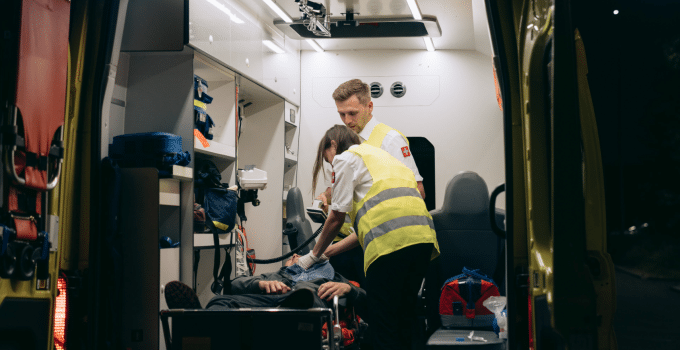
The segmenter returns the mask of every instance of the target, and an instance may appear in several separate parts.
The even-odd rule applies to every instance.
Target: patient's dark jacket
[[[351,291],[345,295],[349,304],[356,305],[363,305],[366,300],[366,291],[353,285],[346,278],[335,272],[333,279],[323,278],[319,278],[306,281],[294,281],[292,276],[288,272],[286,267],[281,267],[278,271],[262,274],[257,276],[239,277],[232,281],[232,295],[220,295],[213,297],[206,307],[211,309],[220,308],[266,307],[275,307],[280,305],[286,297],[296,290],[302,288],[313,289],[315,296],[319,286],[327,282],[333,282],[348,283],[351,287]],[[284,294],[265,294],[259,289],[258,281],[279,281],[284,283],[292,289]],[[326,307],[329,305],[316,296],[315,308],[316,307]]]

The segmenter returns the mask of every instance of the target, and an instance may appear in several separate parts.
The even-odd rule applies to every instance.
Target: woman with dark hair
[[[440,253],[432,219],[418,190],[413,172],[388,153],[366,143],[361,144],[358,135],[344,125],[336,125],[329,129],[320,142],[313,171],[313,194],[317,183],[317,177],[324,160],[332,164],[332,201],[326,222],[313,251],[299,259],[298,264],[306,269],[335,255],[361,245],[364,251],[364,263],[365,283],[361,286],[366,290],[369,312],[369,322],[375,349],[408,349],[411,345],[411,323],[414,319],[418,290],[425,275],[428,263]],[[329,246],[345,222],[345,214],[349,214],[355,233],[335,244]]]

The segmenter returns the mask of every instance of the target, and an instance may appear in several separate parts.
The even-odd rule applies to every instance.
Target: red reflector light
[[[57,285],[57,296],[55,302],[54,325],[54,334],[55,350],[63,350],[65,349],[67,313],[68,308],[67,291],[67,280],[62,276],[58,278]]]
[[[533,321],[532,304],[531,295],[529,295],[528,298],[528,313],[529,319],[528,317],[529,323],[528,325],[529,329],[529,349],[531,350],[535,350],[534,343],[533,324],[532,326]]]

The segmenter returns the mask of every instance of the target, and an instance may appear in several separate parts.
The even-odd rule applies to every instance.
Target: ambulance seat
[[[475,330],[475,335],[485,335],[496,342],[482,342],[460,341],[460,334],[469,334],[470,330],[456,330],[442,329],[439,313],[439,299],[441,288],[446,279],[461,274],[463,267],[475,269],[491,278],[502,266],[503,241],[492,231],[489,219],[489,192],[485,181],[475,172],[468,171],[459,173],[447,184],[442,207],[431,211],[441,255],[431,262],[425,279],[423,296],[425,304],[424,316],[427,320],[428,330],[425,334],[428,338],[427,349],[454,348],[458,349],[465,348],[503,349],[504,345],[491,330]],[[504,213],[497,210],[496,216],[497,222],[502,222]]]
[[[286,230],[283,231],[288,237],[291,251],[305,242],[305,241],[314,234],[311,227],[311,223],[307,218],[302,195],[300,189],[295,186],[288,191],[286,203]],[[315,242],[313,241],[297,253],[300,255],[304,255],[313,249]]]

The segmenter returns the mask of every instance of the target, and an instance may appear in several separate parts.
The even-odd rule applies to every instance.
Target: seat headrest
[[[292,187],[294,188],[289,189],[287,196],[286,205],[286,216],[291,217],[298,216],[304,219],[306,211],[305,213],[303,198],[300,189],[296,187]]]
[[[443,207],[440,209],[445,213],[462,214],[469,215],[483,213],[487,213],[489,208],[489,194],[487,186],[484,180],[476,172],[466,171],[458,174],[448,182],[445,193]]]
[[[435,226],[435,230],[439,233],[445,230],[461,230],[465,229],[470,230],[490,229],[488,216],[489,204],[489,196],[488,189],[484,180],[476,173],[469,171],[457,174],[447,185],[442,207],[431,212]]]

